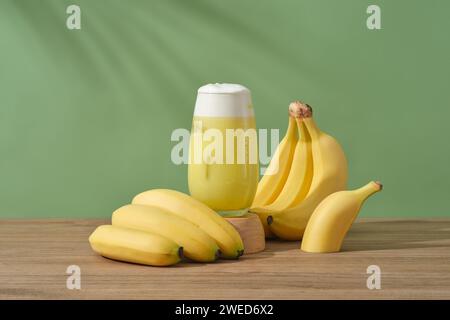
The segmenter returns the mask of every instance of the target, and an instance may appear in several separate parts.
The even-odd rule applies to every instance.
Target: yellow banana
[[[297,240],[301,239],[307,223],[313,211],[325,197],[334,192],[346,189],[348,172],[347,163],[344,152],[339,144],[334,138],[320,130],[312,117],[312,110],[310,106],[297,101],[293,105],[293,110],[298,116],[302,118],[311,138],[313,165],[313,176],[311,186],[305,199],[295,206],[285,210],[272,211],[270,210],[260,212],[260,214],[265,214],[271,231],[280,238],[288,240]]]
[[[267,238],[274,237],[268,226],[267,221],[267,216],[260,214],[252,209],[260,207],[273,203],[279,195],[285,184],[290,170],[295,149],[298,139],[296,131],[296,121],[294,117],[289,116],[289,124],[285,135],[275,152],[264,175],[259,182],[255,196],[250,211],[258,214],[264,229],[265,235]]]
[[[104,257],[127,262],[156,266],[167,266],[172,265],[180,261],[184,249],[171,240],[156,234],[109,225],[103,225],[98,227],[89,237],[89,241],[93,250]]]
[[[231,224],[218,214],[207,206],[199,201],[183,193],[174,190],[164,189],[153,189],[136,195],[131,203],[135,204],[148,205],[162,208],[177,216],[187,220],[197,226],[214,239],[221,251],[221,257],[230,259],[237,258],[244,253],[244,246],[241,238],[238,232]]]
[[[283,188],[288,176],[297,140],[296,127],[296,123],[295,118],[289,116],[289,122],[287,131],[275,152],[264,175],[258,184],[257,190],[251,207],[258,207],[267,205],[273,202],[278,196]]]
[[[373,181],[358,189],[350,191],[340,191],[332,194],[325,198],[314,211],[308,223],[302,240],[301,249],[307,252],[336,252],[340,251],[343,240],[348,231],[359,212],[362,205],[367,198],[382,189],[381,183]]]
[[[291,167],[287,180],[281,192],[274,202],[264,207],[266,210],[281,211],[287,209],[300,203],[306,196],[311,185],[313,174],[313,165],[311,143],[311,139],[301,118],[296,118],[300,138],[295,149]],[[252,212],[258,212],[258,208],[252,208]]]
[[[202,230],[195,225],[186,220],[163,209],[157,207],[134,204],[123,206],[115,211],[112,216],[112,226],[124,227],[158,234],[175,242],[184,248],[184,253],[186,257],[192,260],[202,262],[211,262],[216,260],[219,254],[219,249],[215,241]]]

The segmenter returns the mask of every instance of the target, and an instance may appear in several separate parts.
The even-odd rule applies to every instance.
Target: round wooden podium
[[[244,245],[244,254],[250,254],[259,252],[265,250],[265,236],[263,227],[257,215],[255,214],[249,213],[245,215],[240,217],[227,217],[226,220],[230,222],[237,230],[242,238]]]

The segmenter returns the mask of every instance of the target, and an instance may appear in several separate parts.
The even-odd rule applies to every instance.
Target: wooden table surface
[[[184,262],[173,267],[163,268],[136,265],[113,261],[96,255],[90,248],[87,238],[96,226],[109,222],[101,220],[0,220],[0,299],[331,299],[445,299],[450,299],[450,219],[442,220],[363,219],[355,222],[344,243],[343,252],[331,254],[310,254],[299,251],[299,242],[269,241],[265,251],[257,254],[244,256],[238,261],[221,261],[216,263],[206,264]],[[81,270],[81,290],[66,289],[66,270],[69,265],[78,265]],[[368,265],[378,265],[381,270],[381,289],[368,290],[366,283],[368,277],[367,270]]]

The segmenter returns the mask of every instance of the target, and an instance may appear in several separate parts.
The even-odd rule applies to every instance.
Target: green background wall
[[[449,216],[450,156],[448,123],[450,115],[450,82],[449,1],[366,0],[249,0],[69,1],[1,0],[0,9],[0,217],[108,217],[113,209],[129,201],[134,194],[149,188],[166,187],[187,191],[187,166],[175,166],[170,159],[172,129],[190,127],[197,87],[209,82],[234,82],[244,84],[252,90],[258,127],[286,129],[286,107],[292,99],[302,99],[314,106],[317,123],[341,142],[348,156],[350,167],[350,187],[357,187],[372,179],[381,179],[385,185],[384,192],[371,199],[362,212],[362,216]],[[74,32],[65,28],[66,6],[77,3],[82,9],[82,29]],[[372,32],[366,28],[366,9],[369,4],[378,4],[382,11],[382,30]]]

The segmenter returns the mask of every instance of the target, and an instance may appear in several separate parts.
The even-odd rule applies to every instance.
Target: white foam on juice
[[[239,84],[221,83],[217,83],[213,84],[208,84],[199,88],[194,112],[194,116],[211,117],[253,117],[254,115],[250,90],[244,86]]]
[[[244,92],[250,92],[250,90],[244,86],[239,84],[221,83],[216,83],[214,84],[208,84],[203,86],[198,89],[198,93],[211,94],[230,94]]]

